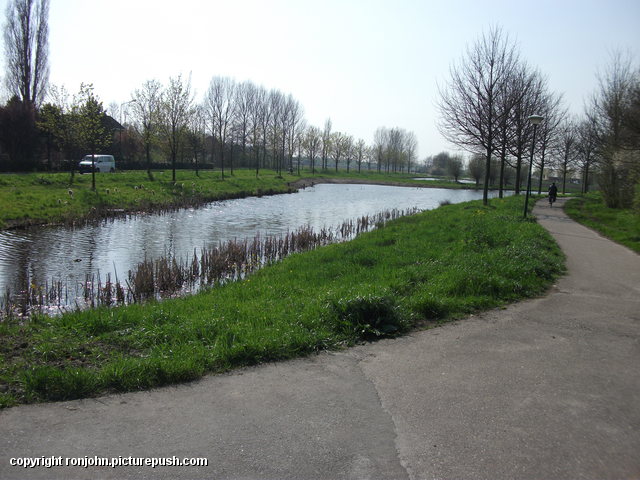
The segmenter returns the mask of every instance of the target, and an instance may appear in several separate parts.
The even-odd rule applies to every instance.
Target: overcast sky
[[[580,114],[585,100],[596,89],[596,73],[606,67],[615,49],[629,50],[638,66],[640,55],[640,0],[490,0],[431,1],[409,0],[178,0],[50,0],[50,83],[65,86],[72,94],[78,91],[81,82],[94,84],[95,92],[105,105],[124,102],[147,80],[156,79],[164,83],[172,76],[191,74],[193,88],[200,99],[213,76],[222,75],[291,93],[304,107],[307,121],[320,127],[330,117],[334,128],[371,143],[376,127],[400,127],[413,132],[418,136],[420,158],[453,148],[436,131],[438,86],[447,82],[450,65],[461,58],[466,47],[493,26],[500,26],[518,45],[522,58],[548,76],[550,89],[563,94],[569,109]],[[0,0],[3,26],[8,0]],[[1,61],[4,72],[4,47]]]

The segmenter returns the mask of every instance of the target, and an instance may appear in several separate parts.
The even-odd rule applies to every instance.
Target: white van
[[[95,170],[97,172],[115,172],[115,161],[113,155],[100,155],[96,154],[93,158]],[[92,155],[86,155],[79,164],[79,169],[80,173],[90,173],[92,168]]]

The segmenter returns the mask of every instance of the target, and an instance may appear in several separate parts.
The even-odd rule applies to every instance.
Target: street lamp
[[[533,126],[533,138],[531,147],[530,160],[528,172],[528,177],[526,193],[525,197],[524,214],[524,218],[528,217],[527,216],[529,195],[530,195],[533,159],[535,144],[536,133],[537,125],[541,123],[544,117],[539,115],[532,115],[528,117],[530,122]]]

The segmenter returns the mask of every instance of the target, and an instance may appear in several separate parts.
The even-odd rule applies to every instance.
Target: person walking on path
[[[552,207],[555,202],[557,198],[557,194],[558,190],[556,185],[554,181],[549,187],[548,192],[548,198],[550,206]]]

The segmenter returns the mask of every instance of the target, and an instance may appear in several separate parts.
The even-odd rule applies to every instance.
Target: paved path
[[[49,478],[358,479],[640,479],[640,256],[570,221],[559,209],[539,205],[534,212],[567,254],[569,272],[548,295],[438,328],[341,352],[252,368],[226,375],[208,377],[188,385],[87,400],[17,407],[0,413],[0,479]],[[207,457],[208,467],[131,467],[103,468],[62,467],[22,469],[10,466],[11,457],[82,457]]]

